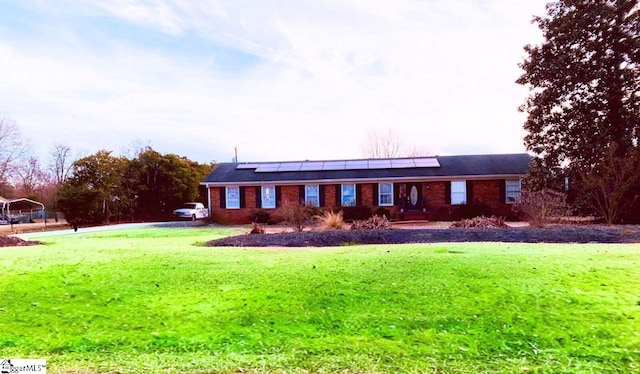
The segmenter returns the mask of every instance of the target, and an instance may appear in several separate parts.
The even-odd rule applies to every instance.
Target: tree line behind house
[[[54,143],[50,151],[49,159],[44,162],[30,154],[28,143],[15,123],[5,118],[0,118],[0,196],[7,198],[26,197],[43,203],[49,212],[62,212],[69,223],[75,225],[121,222],[163,220],[170,219],[173,210],[188,201],[206,201],[205,190],[198,184],[215,167],[215,163],[199,163],[175,154],[161,154],[149,146],[142,146],[132,152],[130,156],[116,156],[111,151],[101,150],[91,155],[74,157],[69,146]]]

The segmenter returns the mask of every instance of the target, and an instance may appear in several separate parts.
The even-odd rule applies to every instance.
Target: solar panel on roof
[[[434,158],[418,158],[414,159],[417,168],[418,167],[440,167],[440,165],[437,159],[438,158],[432,157]]]
[[[365,160],[351,160],[345,162],[345,167],[347,170],[351,170],[368,169],[368,162]]]
[[[320,170],[344,170],[346,166],[345,167],[346,162],[344,161],[325,161],[322,169]]]
[[[415,167],[415,163],[413,159],[401,159],[397,160],[391,160],[391,167],[394,168],[410,168]]]
[[[278,169],[278,171],[282,171],[280,172],[287,171],[296,171],[300,170],[302,163],[298,162],[296,163],[281,163]]]
[[[322,170],[322,167],[324,162],[303,162],[300,168],[301,171],[311,171]]]
[[[369,163],[369,169],[379,169],[390,168],[391,166],[391,161],[389,160],[369,160],[368,165]]]
[[[278,163],[265,163],[263,164],[258,164],[260,165],[256,168],[256,172],[274,172],[278,171],[280,164]]]
[[[322,161],[287,162],[273,163],[248,163],[236,165],[236,169],[250,169],[255,168],[257,172],[283,172],[306,171],[358,170],[377,169],[412,168],[441,167],[436,157],[424,158],[388,159],[350,160]]]

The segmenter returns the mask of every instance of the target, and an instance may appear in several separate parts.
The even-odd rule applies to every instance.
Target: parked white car
[[[174,218],[195,220],[208,218],[208,209],[206,209],[202,203],[196,202],[190,202],[183,204],[183,206],[173,211],[173,216]]]

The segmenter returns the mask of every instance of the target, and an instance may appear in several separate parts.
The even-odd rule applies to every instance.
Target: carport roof
[[[16,210],[32,210],[35,208],[39,210],[45,210],[44,204],[27,198],[7,199],[0,197],[0,205],[8,205],[9,209]]]

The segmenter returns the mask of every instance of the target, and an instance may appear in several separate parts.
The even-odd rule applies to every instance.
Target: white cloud
[[[193,35],[211,42],[197,44],[202,50],[185,50],[145,44],[132,35],[129,39],[112,38],[95,45],[73,26],[52,25],[41,38],[0,39],[0,60],[9,62],[0,74],[5,89],[0,101],[30,137],[45,148],[57,141],[93,151],[103,148],[117,151],[135,139],[147,139],[162,152],[177,153],[201,161],[228,161],[237,145],[242,159],[270,160],[360,157],[360,145],[370,128],[395,127],[410,142],[425,143],[437,153],[522,152],[522,115],[515,110],[526,96],[526,91],[513,83],[520,73],[517,64],[524,56],[522,46],[538,40],[535,28],[528,23],[532,15],[543,12],[544,1],[531,1],[526,4],[495,0],[486,2],[412,1],[324,1],[304,2],[112,0],[61,3],[69,18],[104,17],[171,38],[188,43]],[[256,62],[232,74],[213,64],[221,47],[258,56]],[[111,29],[99,29],[100,34],[110,37]],[[55,18],[50,9],[39,10]]]

